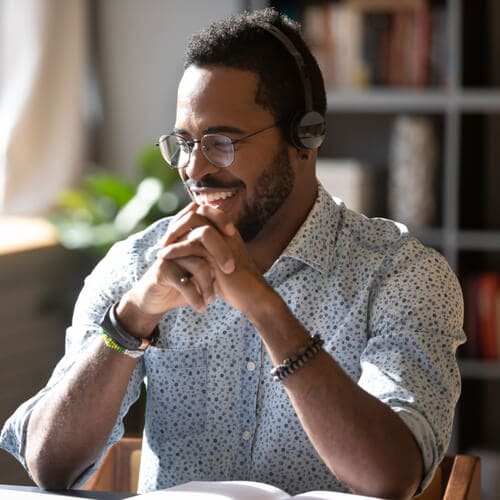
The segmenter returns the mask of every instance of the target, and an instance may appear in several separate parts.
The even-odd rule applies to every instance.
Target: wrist
[[[244,307],[239,308],[241,311],[256,327],[263,322],[274,312],[283,307],[287,307],[282,298],[264,279],[259,281],[257,286],[254,285],[248,286],[244,301],[242,300]]]
[[[135,351],[142,353],[150,345],[156,345],[159,337],[159,330],[157,325],[152,331],[148,337],[139,337],[131,334],[123,325],[119,320],[116,314],[116,302],[108,307],[100,322],[103,338],[107,347],[130,355]]]
[[[126,293],[118,303],[115,308],[115,314],[117,319],[125,330],[135,337],[140,338],[149,338],[161,319],[162,315],[152,315],[144,314],[139,306],[136,305],[129,293]]]
[[[280,362],[285,358],[294,354],[304,347],[310,337],[306,330],[290,310],[288,306],[281,296],[273,289],[269,287],[269,293],[262,295],[260,299],[253,302],[246,315],[258,331],[267,348],[274,363],[276,364]]]

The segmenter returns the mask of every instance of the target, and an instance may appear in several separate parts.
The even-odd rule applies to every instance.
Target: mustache
[[[185,187],[190,190],[192,189],[215,188],[223,189],[240,188],[246,185],[241,181],[237,181],[229,183],[222,182],[219,180],[210,176],[207,176],[200,180],[188,179],[184,181]]]

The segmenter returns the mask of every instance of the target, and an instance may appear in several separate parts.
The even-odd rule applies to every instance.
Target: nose
[[[201,144],[197,141],[193,146],[190,156],[188,164],[182,169],[186,177],[197,180],[201,179],[208,174],[216,172],[220,169],[212,164],[205,156],[202,150]]]

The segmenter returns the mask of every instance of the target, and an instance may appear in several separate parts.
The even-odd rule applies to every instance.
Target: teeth
[[[222,192],[204,193],[195,193],[196,198],[199,203],[208,203],[220,200],[224,200],[233,196],[235,192],[220,191]]]

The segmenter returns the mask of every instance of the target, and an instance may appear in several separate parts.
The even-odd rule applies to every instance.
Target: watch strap
[[[120,346],[129,351],[144,351],[147,347],[156,345],[159,338],[159,329],[157,325],[150,336],[146,338],[142,338],[136,337],[129,333],[120,323],[116,315],[116,310],[117,302],[108,307],[99,324],[108,337],[112,339]]]

